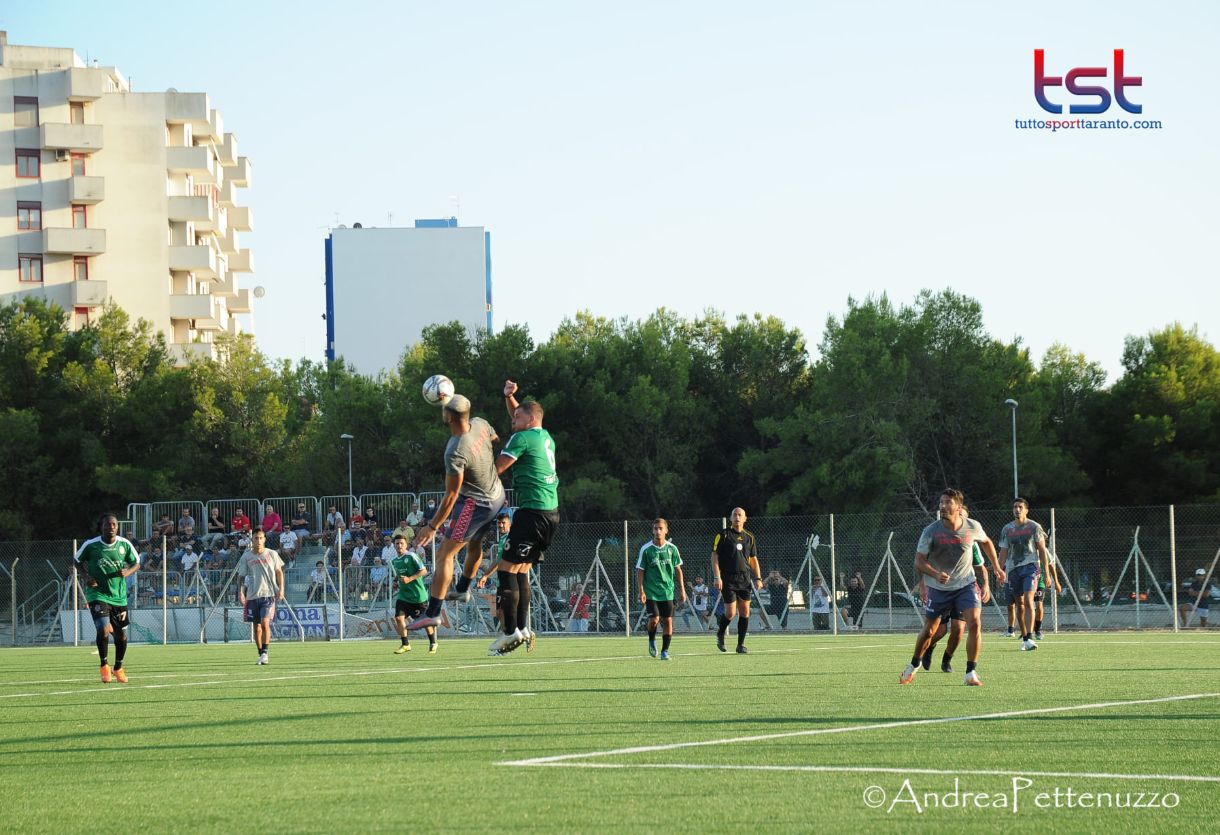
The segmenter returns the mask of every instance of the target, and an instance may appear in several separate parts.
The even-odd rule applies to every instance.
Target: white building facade
[[[250,250],[239,245],[239,234],[253,229],[250,208],[236,205],[236,189],[250,185],[250,160],[238,155],[236,136],[226,132],[206,93],[137,93],[115,67],[87,66],[72,49],[11,45],[0,32],[0,221],[9,227],[0,237],[0,304],[38,294],[69,312],[73,329],[86,325],[110,301],[164,333],[175,362],[214,357],[217,335],[243,331],[236,315],[251,312],[250,290],[239,289],[238,275],[254,270]]]
[[[460,227],[455,217],[415,221],[414,228],[335,228],[325,242],[327,360],[341,358],[359,373],[372,376],[396,368],[405,349],[420,340],[424,327],[458,321],[472,333],[480,329],[493,332],[490,233],[483,227]]]

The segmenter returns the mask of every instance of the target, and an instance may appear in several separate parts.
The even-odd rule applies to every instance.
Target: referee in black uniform
[[[712,570],[714,587],[721,591],[724,603],[724,613],[718,619],[717,648],[726,653],[725,634],[732,619],[739,610],[737,654],[747,654],[745,643],[749,621],[752,590],[763,586],[757,554],[756,539],[752,533],[743,529],[747,517],[744,509],[737,507],[730,512],[730,525],[716,536],[713,547]]]

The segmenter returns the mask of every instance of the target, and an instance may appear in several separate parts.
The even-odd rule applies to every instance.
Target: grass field
[[[268,667],[256,667],[250,645],[131,646],[127,663],[131,684],[100,684],[90,647],[4,650],[0,678],[0,830],[21,832],[108,831],[344,832],[349,831],[785,831],[970,827],[976,830],[1136,831],[1215,832],[1220,828],[1220,636],[1148,634],[1050,636],[1036,653],[1020,653],[1015,642],[989,634],[980,668],[985,687],[963,687],[964,650],[954,673],[922,672],[911,687],[896,684],[913,642],[909,636],[751,637],[751,655],[719,654],[710,638],[679,636],[668,664],[647,657],[644,639],[542,637],[535,653],[486,658],[486,640],[445,640],[431,658],[421,635],[408,655],[394,656],[391,642],[275,644]]]

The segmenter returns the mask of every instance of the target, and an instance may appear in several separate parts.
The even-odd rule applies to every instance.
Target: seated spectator
[[[141,560],[141,571],[155,571],[160,572],[162,565],[162,552],[160,546],[151,549],[147,556]]]
[[[372,567],[369,572],[369,582],[372,588],[375,589],[385,582],[388,572],[388,566],[384,564],[381,556],[376,556]]]
[[[268,503],[265,507],[264,515],[261,521],[261,525],[268,536],[272,534],[277,534],[283,531],[283,526],[282,519],[273,506]]]
[[[344,517],[337,509],[336,504],[329,504],[326,516],[323,531],[334,531],[335,529],[344,525]]]
[[[414,528],[418,528],[425,520],[424,514],[416,502],[412,502],[410,510],[406,517],[407,524]]]
[[[364,521],[364,527],[367,529],[380,529],[377,519],[375,508],[371,506],[365,508],[365,511],[363,515]]]
[[[306,505],[302,502],[299,502],[289,525],[290,530],[295,534],[302,545],[311,538],[313,533],[312,526],[313,528],[312,514],[306,509]]]
[[[234,534],[249,534],[251,527],[250,517],[246,516],[240,507],[235,509],[232,521],[231,529]]]
[[[170,518],[169,514],[161,514],[160,520],[155,523],[153,527],[153,535],[158,539],[170,537],[174,532],[174,523]]]
[[[183,573],[188,573],[196,568],[200,558],[200,554],[194,550],[192,541],[186,542],[178,559]]]
[[[203,553],[201,557],[201,565],[204,570],[211,571],[218,571],[224,568],[223,561],[218,558],[214,550],[208,548]]]
[[[364,542],[360,542],[351,550],[350,566],[359,567],[364,564],[368,550],[368,546]]]
[[[379,559],[387,565],[397,556],[397,551],[393,544],[393,540],[385,537],[383,546],[381,550]]]
[[[328,574],[323,560],[316,561],[315,569],[310,574],[310,584],[307,590],[307,603],[316,603],[320,602],[324,599],[326,587],[329,580]]]
[[[190,514],[190,509],[184,506],[181,510],[181,514],[177,521],[176,532],[180,537],[185,536],[193,538],[195,534],[196,523],[194,519]]]
[[[227,536],[220,541],[219,545],[216,549],[216,556],[223,564],[227,565],[232,555],[228,538]]]
[[[214,546],[218,539],[223,539],[227,531],[226,522],[220,515],[220,507],[211,507],[207,523],[207,532],[204,538],[205,545]]]
[[[358,507],[353,510],[353,511],[350,521],[350,527],[352,530],[363,528],[365,524],[365,519]]]
[[[403,535],[409,544],[413,540],[415,533],[405,518],[399,521],[398,525],[393,531],[391,535],[391,539],[396,536]]]
[[[285,563],[290,564],[295,558],[299,541],[298,535],[291,530],[280,533],[278,552]]]

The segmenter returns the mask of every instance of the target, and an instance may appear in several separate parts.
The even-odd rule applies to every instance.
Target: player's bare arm
[[[752,572],[755,588],[761,590],[763,586],[760,565],[757,557],[750,557],[748,563]]]
[[[638,592],[638,599],[640,603],[646,603],[646,596],[644,588],[644,571],[637,568],[636,577]]]
[[[684,578],[684,574],[681,566],[676,566],[676,589],[679,595],[678,602],[680,604],[685,604],[687,599],[686,586]]]
[[[511,419],[519,404],[514,394],[519,390],[517,384],[510,379],[505,381],[503,392],[505,398],[507,411]]]
[[[919,552],[916,555],[915,565],[916,571],[922,575],[926,575],[937,579],[937,581],[943,584],[949,582],[950,576],[947,572],[940,571],[930,564],[925,553]]]
[[[285,600],[285,579],[282,566],[275,569],[277,592],[276,596],[278,600]]]
[[[976,581],[980,589],[980,602],[985,605],[990,602],[991,595],[990,591],[988,574],[986,566],[975,566]]]
[[[990,560],[997,583],[1001,583],[1005,582],[1006,574],[1002,568],[1000,563],[993,543],[990,539],[980,541],[980,545],[986,556]]]

